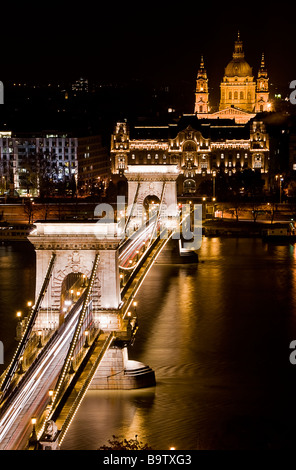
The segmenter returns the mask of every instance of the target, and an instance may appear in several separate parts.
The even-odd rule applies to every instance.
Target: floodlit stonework
[[[200,118],[222,119],[229,118],[234,118],[236,123],[240,124],[244,124],[256,116],[256,113],[263,112],[268,112],[273,110],[273,106],[269,98],[269,80],[265,62],[264,54],[262,54],[261,63],[256,80],[254,77],[252,69],[246,60],[243,48],[243,44],[239,32],[235,43],[232,58],[225,68],[224,76],[220,85],[220,97],[219,110],[215,112],[210,111],[209,103],[208,78],[203,59],[201,61],[200,67],[197,74],[194,113]]]
[[[98,319],[99,312],[104,309],[116,310],[119,306],[120,300],[120,289],[118,255],[117,249],[121,239],[120,234],[116,232],[117,224],[81,223],[37,223],[35,231],[31,233],[29,240],[34,245],[36,252],[36,299],[41,289],[48,265],[53,251],[57,254],[49,287],[43,299],[36,328],[48,326],[54,328],[60,323],[63,315],[62,292],[62,286],[68,275],[75,273],[83,275],[88,279],[91,273],[96,253],[99,253],[99,265],[94,282],[92,297],[93,316]]]

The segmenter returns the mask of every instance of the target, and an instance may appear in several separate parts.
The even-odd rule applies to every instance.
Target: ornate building
[[[130,165],[154,165],[177,165],[181,172],[177,182],[179,194],[190,194],[196,192],[201,182],[206,179],[214,179],[220,172],[228,176],[247,169],[259,172],[267,188],[268,184],[269,158],[269,137],[262,119],[255,118],[258,112],[271,111],[268,87],[268,78],[263,55],[257,81],[254,80],[251,67],[245,60],[242,43],[238,34],[232,59],[226,67],[225,72],[220,88],[221,93],[219,111],[211,112],[209,104],[209,96],[208,79],[203,57],[198,70],[196,82],[194,114],[184,115],[176,122],[163,125],[136,125],[130,126],[126,121],[117,123],[111,138],[111,172],[122,177]]]
[[[127,122],[118,122],[111,137],[111,170],[113,174],[123,176],[129,165],[177,165],[182,170],[177,182],[179,194],[194,193],[198,187],[203,178],[216,176],[221,170],[226,175],[231,175],[238,171],[250,169],[259,171],[267,185],[267,178],[269,166],[269,137],[262,121],[254,120],[245,124],[237,124],[232,120],[221,119],[217,120],[199,119],[194,115],[185,115],[176,123],[161,126],[145,125],[136,125],[130,128]]]
[[[199,118],[234,118],[237,123],[245,123],[254,117],[259,112],[272,111],[272,104],[269,99],[269,93],[268,76],[265,64],[264,55],[262,54],[261,64],[256,81],[254,78],[252,69],[245,59],[243,45],[238,32],[238,36],[234,46],[234,50],[231,61],[226,66],[223,79],[220,85],[220,100],[218,112],[210,113],[209,106],[208,79],[204,65],[203,58],[197,74],[194,114],[195,112]]]

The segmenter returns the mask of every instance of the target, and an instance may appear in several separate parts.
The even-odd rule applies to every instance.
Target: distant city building
[[[71,89],[72,87],[72,91],[78,91],[88,92],[89,88],[89,86],[88,79],[82,78],[81,78],[72,83]]]
[[[79,137],[78,140],[78,150],[77,154],[78,160],[78,187],[80,195],[94,194],[98,194],[105,190],[111,177],[110,164],[110,155],[108,149],[102,145],[102,140],[100,135],[93,136]]]
[[[2,193],[9,190],[10,192],[15,191],[21,196],[26,195],[38,196],[42,190],[44,186],[72,180],[76,182],[78,173],[78,162],[77,157],[78,139],[61,133],[45,133],[34,136],[30,135],[15,135],[10,132],[0,133],[0,173]]]

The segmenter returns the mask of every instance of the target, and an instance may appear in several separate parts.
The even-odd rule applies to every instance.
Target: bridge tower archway
[[[146,217],[147,220],[153,216],[156,212],[158,209],[160,205],[160,198],[157,196],[151,194],[147,196],[146,196],[144,200],[143,199],[144,218]]]
[[[128,213],[131,218],[131,223],[137,225],[141,224],[143,220],[143,214],[146,208],[144,206],[146,199],[152,196],[159,199],[162,210],[166,210],[167,217],[175,217],[177,213],[177,190],[176,181],[179,175],[180,171],[177,165],[130,165],[125,173],[128,183]]]
[[[84,274],[80,272],[71,272],[67,274],[61,284],[60,314],[59,324],[62,324],[64,320],[67,316],[70,310],[72,305],[77,301],[82,294],[88,283],[88,277]]]

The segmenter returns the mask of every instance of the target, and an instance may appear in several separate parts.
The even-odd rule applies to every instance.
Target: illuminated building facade
[[[152,126],[136,125],[130,128],[127,122],[118,122],[111,137],[111,172],[123,176],[129,165],[178,165],[181,171],[177,181],[178,193],[182,194],[195,193],[200,183],[204,177],[215,176],[217,172],[222,171],[226,174],[231,175],[238,171],[250,169],[259,171],[267,185],[267,177],[269,166],[269,138],[263,122],[254,120],[245,124],[237,124],[234,120],[220,119],[199,119],[194,115],[184,115],[177,123],[160,126]]]
[[[210,112],[209,104],[208,81],[203,59],[197,74],[194,113],[201,118],[234,118],[237,123],[243,124],[255,117],[256,113],[270,111],[274,110],[272,104],[269,98],[269,80],[265,62],[264,54],[262,54],[261,62],[256,81],[253,75],[252,69],[245,59],[245,55],[243,49],[243,45],[238,32],[238,36],[234,46],[234,50],[231,61],[226,66],[223,79],[220,85],[220,95],[219,110],[216,112]]]
[[[38,196],[40,192],[41,180],[51,181],[54,183],[64,182],[73,178],[77,179],[78,167],[77,155],[78,139],[62,133],[47,133],[35,135],[13,135],[12,132],[2,132],[0,135],[0,169],[1,193],[16,191],[19,196],[25,195]]]

